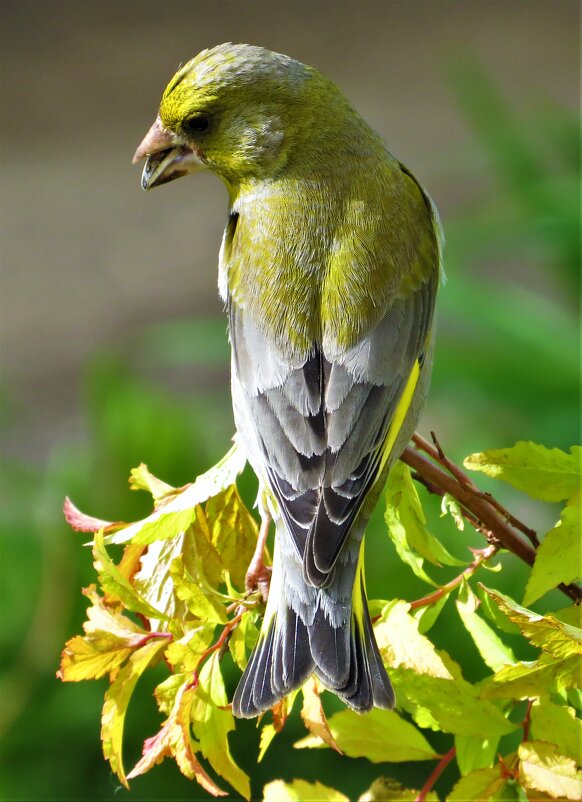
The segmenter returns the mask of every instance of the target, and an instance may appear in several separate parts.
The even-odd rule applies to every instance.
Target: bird
[[[435,300],[442,273],[442,230],[435,204],[408,168],[398,161],[337,86],[315,68],[260,46],[226,43],[204,50],[178,69],[163,93],[156,119],[134,154],[134,163],[146,159],[140,185],[147,190],[206,168],[216,174],[228,189],[228,215],[219,254],[218,289],[226,309],[231,350],[231,393],[238,441],[259,480],[261,533],[246,585],[271,580],[259,637],[231,701],[234,716],[250,719],[269,709],[315,674],[322,685],[355,711],[395,707],[395,696],[373,632],[366,596],[363,543],[366,526],[391,471],[415,430],[428,389],[433,360]],[[276,525],[270,578],[260,557],[271,520]]]

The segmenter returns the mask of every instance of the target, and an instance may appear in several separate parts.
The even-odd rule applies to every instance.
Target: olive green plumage
[[[433,204],[411,174],[387,152],[384,145],[332,82],[310,67],[262,48],[227,44],[203,52],[179,70],[164,92],[157,121],[135,157],[149,156],[142,181],[146,189],[205,166],[221,177],[230,192],[229,216],[219,258],[219,289],[228,309],[232,351],[232,394],[237,433],[264,491],[262,496],[277,525],[271,592],[258,643],[236,693],[232,708],[237,715],[255,716],[302,683],[312,673],[356,710],[393,706],[393,694],[374,639],[365,599],[362,551],[364,528],[391,466],[408,442],[418,419],[430,377],[433,311],[440,270],[440,230]]]

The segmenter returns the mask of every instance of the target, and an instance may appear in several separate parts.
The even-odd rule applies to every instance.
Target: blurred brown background
[[[225,324],[216,292],[217,255],[226,213],[227,195],[219,180],[204,174],[144,194],[139,187],[140,167],[131,167],[131,156],[154,117],[162,90],[177,67],[200,50],[224,41],[247,42],[278,50],[313,65],[333,78],[385,139],[390,150],[413,170],[438,204],[447,236],[447,284],[441,294],[438,345],[433,385],[421,430],[436,429],[453,457],[526,439],[566,448],[577,436],[579,395],[577,367],[579,4],[573,0],[314,0],[294,1],[158,0],[2,0],[2,90],[1,285],[3,489],[2,552],[2,662],[0,732],[4,741],[2,799],[123,799],[99,753],[99,712],[104,686],[98,683],[62,686],[53,678],[63,642],[80,630],[85,605],[78,589],[93,580],[90,553],[62,524],[60,509],[65,492],[90,514],[128,519],[147,510],[147,502],[126,491],[129,468],[143,460],[166,481],[183,484],[226,452],[232,431]],[[257,730],[243,722],[232,742],[236,758],[251,773],[257,798],[265,781],[281,776],[344,782],[357,796],[381,770],[361,759],[346,766],[337,755],[294,753],[289,746],[301,733],[290,724],[259,769],[255,769]],[[370,592],[411,599],[424,591],[392,554],[387,563],[381,511],[371,540]],[[133,799],[203,798],[168,762],[134,783]],[[128,764],[139,755],[140,739],[155,732],[160,716],[139,701],[128,725]],[[441,646],[464,649],[463,672],[474,679],[474,654],[445,616],[433,632]],[[552,523],[519,498],[511,507],[542,531]],[[501,577],[518,599],[525,572],[509,566]]]

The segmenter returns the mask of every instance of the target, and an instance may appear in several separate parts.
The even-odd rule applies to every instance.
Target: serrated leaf
[[[420,727],[480,738],[492,738],[507,734],[515,729],[516,725],[507,720],[496,706],[478,696],[478,689],[460,678],[448,679],[419,674],[407,669],[399,668],[391,672],[391,677],[402,708],[409,713]]]
[[[212,536],[202,506],[198,505],[196,509],[196,518],[190,529],[192,536],[192,549],[185,549],[184,558],[185,563],[192,576],[201,576],[212,588],[218,588],[223,582],[224,567],[221,557],[212,543]]]
[[[456,758],[460,773],[464,776],[478,769],[491,768],[493,765],[498,751],[499,737],[487,738],[478,738],[458,735],[455,736]]]
[[[88,619],[83,625],[85,636],[76,636],[67,642],[62,654],[60,669],[57,676],[64,681],[78,681],[88,679],[97,679],[115,670],[137,649],[144,644],[144,639],[150,638],[151,634],[123,615],[108,608],[92,586],[84,591],[93,603],[87,610]]]
[[[419,622],[409,614],[410,606],[407,602],[395,600],[386,606],[383,610],[381,619],[374,626],[375,636],[384,662],[392,668],[403,667],[410,668],[420,673],[437,677],[452,678],[452,673],[429,639],[419,633]]]
[[[227,620],[226,609],[210,588],[201,587],[186,569],[181,558],[177,557],[170,566],[170,575],[173,581],[174,591],[179,599],[185,603],[190,613],[202,622],[213,624],[225,624]]]
[[[535,561],[528,580],[524,597],[524,604],[530,604],[561,583],[568,584],[582,576],[582,550],[580,546],[581,520],[581,494],[577,493],[568,503],[561,513],[560,521],[545,536],[536,553]]]
[[[438,618],[449,598],[450,594],[443,594],[438,600],[424,606],[411,609],[411,614],[418,623],[418,630],[420,634],[424,634],[430,630]]]
[[[174,583],[170,573],[170,567],[173,560],[183,554],[188,533],[182,533],[176,537],[150,544],[141,558],[139,571],[134,575],[132,583],[140,595],[144,599],[163,615],[159,618],[153,616],[149,618],[152,630],[158,630],[165,617],[175,623],[182,620],[186,611],[186,606],[177,597],[174,591]]]
[[[315,677],[311,677],[302,687],[303,702],[301,712],[301,717],[307,729],[315,738],[341,754],[342,752],[335,740],[324,712],[318,690],[317,681]]]
[[[199,748],[217,773],[225,779],[246,799],[250,799],[250,785],[248,776],[241,770],[232,757],[228,743],[228,734],[235,729],[234,717],[229,707],[217,653],[215,652],[205,663],[200,673],[197,691],[192,703],[191,716],[192,730],[199,743]]]
[[[129,788],[123,765],[122,746],[124,723],[128,705],[138,680],[145,670],[155,658],[159,656],[167,644],[164,640],[153,640],[133,653],[130,657],[127,664],[119,670],[114,681],[106,692],[102,715],[101,736],[104,756],[110,763],[112,769],[124,786]]]
[[[215,627],[215,623],[203,623],[191,629],[181,638],[173,642],[169,645],[165,655],[166,660],[176,673],[182,673],[195,670],[202,655],[211,644],[214,638]]]
[[[582,605],[576,605],[574,604],[570,606],[559,610],[552,613],[553,617],[564,623],[577,628],[582,629]]]
[[[325,786],[318,782],[312,783],[302,780],[294,780],[289,783],[287,783],[282,780],[276,780],[264,786],[263,793],[263,802],[349,802],[349,798],[335,789]]]
[[[439,567],[442,563],[453,565],[463,564],[450,555],[442,545],[426,528],[426,518],[416,489],[407,466],[399,460],[391,469],[386,488],[386,502],[385,519],[390,537],[401,560],[408,565],[418,577],[434,587],[439,587],[424,570],[425,559]]]
[[[364,716],[348,709],[336,713],[327,722],[333,739],[341,751],[350,757],[365,757],[373,763],[431,760],[437,759],[439,756],[416,727],[403,719],[394,711],[375,708]],[[295,744],[295,748],[317,748],[324,745],[320,737],[310,735]]]
[[[229,641],[229,649],[234,661],[243,672],[246,667],[250,653],[256,642],[258,637],[258,630],[256,624],[257,613],[249,610],[241,619],[238,624],[231,633]]]
[[[67,524],[75,531],[86,533],[93,533],[102,529],[107,532],[114,531],[127,525],[123,522],[113,522],[100,519],[82,513],[73,503],[69,497],[66,497],[63,505],[63,511]]]
[[[548,742],[556,745],[560,753],[575,760],[579,760],[582,743],[582,720],[578,719],[572,707],[556,705],[550,702],[547,698],[536,700],[531,709],[531,734],[533,739]]]
[[[477,612],[479,601],[477,597],[473,592],[467,582],[463,581],[459,589],[456,604],[457,610],[463,624],[473,640],[485,664],[494,671],[499,671],[504,665],[516,663],[516,659],[512,649],[503,642],[496,633]]]
[[[554,502],[567,499],[579,492],[582,475],[582,448],[573,445],[569,454],[557,448],[550,449],[532,442],[521,441],[511,448],[488,451],[471,455],[464,460],[465,468],[483,472],[492,477],[501,479],[534,498],[549,502]]]
[[[472,802],[485,802],[488,800],[496,800],[500,799],[500,792],[507,782],[506,778],[501,775],[501,766],[497,765],[491,768],[486,768],[475,770],[464,776],[458,781],[447,797],[447,802],[467,802],[469,799]]]
[[[528,789],[545,793],[555,799],[560,797],[576,801],[582,797],[582,773],[577,770],[575,760],[569,758],[560,754],[555,745],[541,741],[527,741],[520,744],[518,754],[520,760],[519,769],[519,781]]]
[[[539,661],[525,662],[520,662],[512,666],[505,666],[492,677],[485,680],[481,683],[481,696],[486,699],[527,699],[576,687],[580,684],[581,674],[580,657],[576,655],[561,659],[554,658],[550,655],[543,654]]]
[[[181,772],[189,779],[194,779],[209,793],[214,796],[225,796],[226,794],[209,776],[196,757],[195,752],[196,746],[190,733],[190,714],[193,700],[197,690],[191,683],[191,674],[170,676],[167,681],[156,689],[163,700],[162,710],[170,708],[168,718],[158,733],[144,742],[142,757],[126,778],[131,779],[145,773],[168,757],[174,757]]]
[[[582,655],[582,630],[559,621],[551,615],[543,616],[519,605],[507,596],[499,592],[483,587],[499,608],[508,618],[516,623],[522,633],[534,645],[557,658],[564,658],[574,655]]]
[[[358,802],[415,802],[421,792],[418,790],[404,787],[399,783],[391,778],[380,777],[375,780],[367,791],[358,798]],[[439,798],[434,791],[431,791],[422,798],[428,802],[439,802]]]
[[[465,521],[462,514],[462,508],[459,502],[452,496],[448,493],[445,493],[442,498],[441,505],[441,518],[448,514],[452,517],[457,528],[461,531],[463,531],[465,526]]]
[[[259,748],[259,753],[257,759],[257,763],[261,762],[274,738],[277,734],[277,730],[271,722],[262,727]]]
[[[105,548],[103,531],[99,530],[94,537],[93,553],[95,560],[95,566],[98,572],[99,582],[105,592],[119,601],[129,610],[139,613],[151,619],[163,620],[168,617],[161,611],[149,604],[147,600],[140,595],[134,583],[127,579],[110,558]]]
[[[476,592],[481,604],[480,610],[495,626],[495,628],[512,635],[518,634],[520,630],[516,624],[503,614],[495,602],[480,583],[477,583]]]
[[[234,483],[246,464],[246,458],[236,443],[223,459],[207,472],[201,475],[191,484],[177,490],[175,497],[144,519],[128,526],[106,537],[104,543],[124,543],[130,540],[135,543],[149,544],[159,540],[176,537],[186,530],[195,519],[195,508]]]
[[[232,485],[207,501],[205,509],[205,513],[211,535],[211,542],[220,556],[223,564],[229,574],[234,586],[244,590],[246,573],[254,553],[258,534],[257,524],[245,506],[238,492],[236,486]]]
[[[138,467],[131,469],[130,473],[129,484],[130,489],[135,490],[143,490],[150,493],[156,502],[160,501],[176,493],[176,488],[159,479],[152,474],[143,462]]]

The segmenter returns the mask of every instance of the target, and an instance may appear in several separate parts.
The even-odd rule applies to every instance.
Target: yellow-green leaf
[[[519,605],[511,599],[498,591],[491,590],[482,586],[495,602],[501,611],[518,626],[523,635],[534,645],[557,658],[564,658],[574,655],[582,655],[582,631],[578,628],[564,623],[550,615],[543,616]]]
[[[348,798],[340,792],[318,782],[312,783],[302,780],[294,780],[289,783],[287,783],[282,780],[275,780],[264,787],[263,792],[263,802],[350,802]]]
[[[481,697],[488,699],[524,699],[531,698],[576,687],[580,684],[581,674],[580,656],[575,655],[562,659],[557,659],[544,653],[538,661],[526,662],[520,662],[512,666],[505,666],[491,678],[488,678],[481,683]]]
[[[439,599],[429,604],[413,609],[411,614],[418,623],[418,633],[423,634],[429,631],[438,618],[449,598],[449,594],[443,594]]]
[[[219,555],[234,585],[240,589],[244,589],[246,572],[253,555],[257,543],[258,528],[254,519],[245,506],[238,492],[236,486],[232,485],[207,501],[205,512],[211,536],[211,541]]]
[[[556,745],[560,753],[575,760],[579,759],[582,746],[582,720],[576,717],[574,709],[568,706],[561,706],[552,703],[546,698],[536,700],[531,709],[531,734],[534,740],[546,741]]]
[[[336,713],[329,719],[328,724],[332,738],[341,751],[350,757],[364,757],[374,763],[431,760],[438,759],[438,755],[417,728],[403,719],[394,711],[375,708],[364,716],[348,709]],[[310,735],[295,744],[295,748],[316,748],[324,745],[322,739],[316,735]]]
[[[455,736],[456,758],[461,775],[466,775],[478,769],[491,768],[495,761],[496,756],[498,752],[499,737],[480,738],[458,735]]]
[[[491,738],[507,734],[515,729],[516,725],[507,720],[496,706],[478,696],[478,689],[460,678],[450,679],[419,674],[407,669],[399,668],[391,672],[391,678],[395,687],[396,695],[403,709],[410,713],[420,727],[480,738]]]
[[[126,665],[118,671],[115,680],[106,692],[102,715],[101,736],[104,756],[110,763],[112,769],[116,774],[123,785],[129,788],[123,765],[122,749],[123,731],[127,708],[137,682],[140,677],[151,662],[158,657],[166,646],[164,639],[151,641],[131,655]]]
[[[573,445],[569,454],[557,448],[550,449],[534,443],[521,441],[511,448],[488,451],[471,455],[464,460],[465,468],[483,472],[490,476],[503,480],[520,490],[541,501],[554,502],[567,499],[579,492],[582,475],[582,448]]]
[[[577,493],[568,503],[561,513],[560,521],[548,532],[537,550],[535,560],[526,588],[524,598],[524,604],[529,604],[539,598],[562,582],[568,584],[582,576],[582,553],[580,535],[582,530],[581,521],[581,494]]]
[[[191,714],[193,731],[203,755],[207,758],[215,771],[226,780],[246,799],[250,799],[250,785],[249,778],[234,761],[228,745],[228,734],[235,729],[234,717],[229,707],[217,653],[216,652],[205,662],[199,677],[197,692],[193,700]]]
[[[461,531],[464,531],[465,523],[462,513],[462,508],[459,502],[452,496],[448,493],[445,493],[442,498],[441,505],[441,517],[450,514],[454,521],[457,528]]]
[[[392,778],[380,777],[374,781],[369,789],[358,798],[358,802],[415,802],[421,792],[416,789],[406,788]],[[435,791],[431,791],[423,797],[428,802],[439,802],[439,799]]]
[[[190,713],[196,689],[191,682],[191,674],[186,675],[175,675],[167,680],[162,694],[164,701],[162,709],[169,709],[169,716],[158,733],[144,742],[142,757],[126,778],[131,779],[147,772],[155,765],[161,763],[165,757],[174,757],[181,772],[189,779],[194,779],[209,793],[214,796],[225,796],[226,794],[209,776],[196,757],[195,752],[196,745],[192,738],[190,728]]]
[[[154,501],[158,502],[176,493],[176,488],[159,479],[152,474],[143,462],[138,467],[134,468],[130,471],[129,487],[133,490],[144,490],[152,495]]]
[[[210,498],[217,495],[235,482],[236,478],[242,471],[247,460],[236,443],[223,459],[207,472],[197,477],[193,483],[176,490],[175,496],[144,519],[106,536],[105,543],[124,543],[130,540],[135,543],[149,544],[155,541],[175,537],[186,530],[194,520],[196,506],[204,503]]]
[[[501,775],[501,766],[497,765],[493,767],[475,770],[464,776],[458,781],[447,797],[447,802],[485,802],[488,800],[496,800],[500,799],[500,792],[507,782],[506,778]]]
[[[324,712],[318,690],[316,677],[312,677],[302,686],[303,702],[301,713],[301,717],[307,729],[316,740],[329,746],[341,754],[342,752],[335,740]]]
[[[215,594],[211,588],[205,588],[200,586],[193,577],[189,574],[180,558],[175,558],[170,567],[170,572],[174,585],[174,590],[178,598],[186,604],[192,615],[206,623],[225,624],[227,620],[226,610],[224,605]]]
[[[229,641],[229,649],[234,661],[243,672],[246,667],[250,653],[256,642],[258,637],[258,631],[256,623],[257,614],[253,611],[248,611],[242,618],[231,634]]]
[[[494,671],[499,671],[504,665],[516,663],[516,659],[511,648],[504,643],[495,632],[477,612],[479,601],[477,597],[473,592],[467,582],[463,581],[459,589],[456,605],[459,615],[486,665]]]
[[[417,620],[409,614],[410,604],[400,600],[395,600],[384,607],[380,621],[375,624],[374,631],[384,662],[392,668],[403,667],[412,669],[419,673],[426,674],[436,677],[452,678],[452,674],[442,656],[438,654],[430,640],[419,633],[419,625]]]
[[[555,745],[541,741],[527,741],[520,744],[518,751],[520,761],[519,768],[519,781],[528,789],[545,793],[554,798],[565,798],[576,802],[582,798],[582,773],[577,770],[575,760],[560,754]]]
[[[395,546],[400,559],[411,567],[417,576],[433,586],[438,586],[426,573],[423,567],[425,559],[436,566],[447,565],[465,565],[465,563],[452,556],[445,548],[426,528],[426,519],[419,497],[408,467],[399,460],[391,470],[386,489],[387,503],[385,517],[389,535]]]

